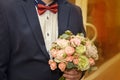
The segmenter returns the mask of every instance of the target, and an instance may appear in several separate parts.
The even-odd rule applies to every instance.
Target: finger
[[[78,75],[73,75],[63,74],[63,76],[67,79],[72,79],[73,80],[80,79],[81,75],[77,74]]]
[[[69,80],[71,79],[67,79],[65,80]]]
[[[79,74],[68,74],[64,73],[63,75],[66,79],[75,80],[79,80],[81,76],[81,72],[77,73]]]
[[[68,70],[64,71],[65,74],[74,75],[78,74],[79,72],[74,69],[72,70]]]
[[[63,74],[63,76],[67,79],[65,80],[69,80],[74,79],[75,80],[75,77],[67,74]]]

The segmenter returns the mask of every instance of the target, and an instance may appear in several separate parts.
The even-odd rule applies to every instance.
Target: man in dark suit
[[[58,80],[58,79],[61,75],[60,71],[59,70],[51,71],[49,66],[48,61],[50,58],[48,51],[50,42],[53,40],[52,38],[56,39],[57,34],[58,32],[58,35],[62,34],[66,30],[70,30],[75,34],[79,32],[81,32],[85,33],[83,26],[82,17],[81,11],[80,8],[72,4],[65,0],[15,0],[0,0],[0,80]],[[63,74],[65,78],[66,76],[66,80],[79,80],[81,76],[81,72],[74,70],[69,70],[71,71],[65,71]],[[43,11],[39,11],[39,7],[36,5],[41,4],[48,6],[56,4],[58,4],[53,7],[57,7],[57,9],[53,11],[47,10],[49,12],[41,13],[39,12],[44,12],[44,9]],[[48,32],[52,30],[52,32]],[[48,38],[49,36],[50,34],[50,38]],[[45,21],[49,20],[48,21],[48,22]],[[46,27],[47,29],[44,28]]]

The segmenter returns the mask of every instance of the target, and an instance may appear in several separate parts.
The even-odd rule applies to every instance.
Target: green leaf
[[[71,69],[75,68],[75,66],[73,62],[68,62],[67,67],[67,69]]]
[[[67,34],[63,34],[59,37],[62,39],[68,39],[70,36]]]
[[[63,57],[66,58],[67,56],[66,52],[65,54],[64,52]]]
[[[70,30],[67,30],[66,29],[65,34],[69,35],[73,35],[73,34]]]
[[[79,33],[76,35],[83,36],[84,38],[84,34],[83,33]]]
[[[63,33],[65,34],[60,35],[59,39],[60,38],[61,39],[65,39],[69,40],[70,38],[73,34],[70,30],[67,30]]]

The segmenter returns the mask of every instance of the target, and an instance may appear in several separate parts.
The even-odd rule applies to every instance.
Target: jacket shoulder
[[[7,7],[8,9],[13,6],[17,3],[19,3],[17,2],[21,0],[0,0],[0,7]]]
[[[82,12],[80,7],[72,3],[68,2],[67,2],[69,7],[73,10],[78,12],[81,13]]]

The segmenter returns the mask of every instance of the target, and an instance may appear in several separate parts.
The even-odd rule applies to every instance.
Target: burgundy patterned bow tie
[[[42,15],[46,10],[50,10],[51,12],[56,13],[58,10],[58,4],[57,3],[50,6],[46,6],[41,4],[37,4],[39,5],[37,6],[39,15]]]

